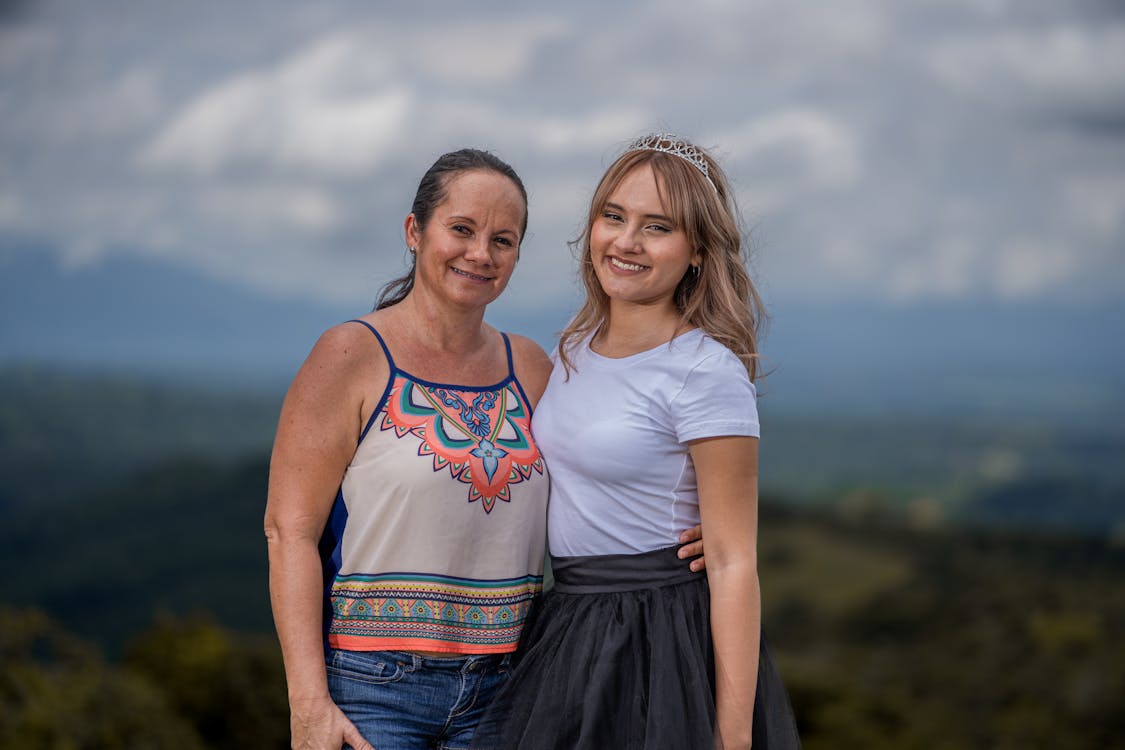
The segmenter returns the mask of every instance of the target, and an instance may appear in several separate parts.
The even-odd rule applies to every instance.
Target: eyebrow
[[[652,220],[653,219],[663,221],[672,224],[676,223],[671,217],[661,214],[645,214],[644,218]],[[623,213],[627,212],[625,208],[615,203],[607,201],[603,209],[612,209]]]

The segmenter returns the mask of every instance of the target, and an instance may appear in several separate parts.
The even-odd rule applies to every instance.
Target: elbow
[[[759,586],[759,579],[756,555],[753,546],[740,547],[719,551],[715,555],[711,549],[707,548],[707,574],[712,589],[756,590]]]
[[[264,534],[268,546],[273,547],[280,542],[281,532],[276,520],[267,514],[264,523]]]
[[[263,529],[269,550],[285,548],[295,545],[310,545],[315,548],[319,545],[324,529],[324,522],[307,513],[295,513],[285,509],[280,503],[277,508],[271,500],[267,506],[263,521]]]
[[[267,503],[263,521],[263,531],[268,544],[272,547],[280,540],[282,532],[281,522],[274,503],[271,498]]]
[[[276,512],[271,508],[267,508],[263,523],[263,529],[268,548],[272,550],[280,548],[284,545],[296,539],[309,539],[310,535],[282,515]]]
[[[757,577],[757,550],[755,544],[742,541],[728,540],[721,537],[705,547],[708,574],[747,576]],[[705,530],[704,537],[706,542],[707,538]]]
[[[739,581],[757,584],[758,580],[758,569],[754,558],[745,559],[727,560],[713,564],[709,556],[707,562],[707,577],[713,581]]]

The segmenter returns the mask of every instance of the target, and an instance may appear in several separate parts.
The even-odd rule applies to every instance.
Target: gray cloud
[[[595,4],[515,11],[501,5],[380,6],[341,2],[197,5],[126,2],[110,15],[75,1],[28,6],[0,26],[0,232],[39,237],[75,263],[93,263],[116,252],[156,255],[283,294],[368,302],[377,282],[402,268],[401,223],[420,173],[441,152],[467,143],[493,149],[520,169],[531,191],[532,224],[520,270],[503,304],[511,308],[566,308],[572,298],[570,240],[600,171],[624,143],[647,128],[673,128],[715,148],[732,177],[759,243],[757,266],[775,297],[800,300],[1052,299],[1118,297],[1125,291],[1125,110],[1125,19],[1111,3],[848,1],[810,8],[796,4],[704,2],[689,13],[681,3]]]

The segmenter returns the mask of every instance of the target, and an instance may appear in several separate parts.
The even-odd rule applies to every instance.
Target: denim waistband
[[[461,671],[490,667],[507,667],[511,661],[512,653],[489,654],[451,654],[447,656],[424,655],[408,651],[384,650],[364,651],[344,650],[328,647],[327,652],[330,658],[333,651],[343,651],[356,658],[397,662],[402,666],[415,670],[419,668],[460,670]]]
[[[559,593],[609,593],[656,588],[705,579],[705,572],[694,572],[689,569],[689,560],[677,558],[679,545],[642,553],[561,557],[552,557],[551,562],[554,585],[553,590]]]

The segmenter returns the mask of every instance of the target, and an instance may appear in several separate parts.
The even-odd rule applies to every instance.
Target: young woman
[[[758,374],[757,329],[763,309],[744,266],[740,233],[729,185],[715,162],[702,149],[674,136],[659,133],[636,141],[609,168],[595,191],[581,244],[586,303],[562,335],[553,372],[533,419],[533,430],[553,473],[547,530],[555,585],[546,595],[520,649],[517,667],[493,709],[502,721],[500,748],[667,748],[671,750],[800,747],[788,699],[760,635],[760,598],[756,563],[758,424],[753,381]],[[678,531],[701,520],[708,559],[707,574],[686,571],[675,556]]]
[[[488,152],[466,149],[442,155],[423,176],[403,229],[414,261],[409,273],[387,286],[375,311],[325,332],[303,365],[285,398],[272,458],[265,525],[269,552],[271,597],[289,688],[293,748],[337,750],[346,743],[357,750],[467,748],[471,738],[489,742],[491,726],[478,724],[493,693],[504,680],[532,601],[542,587],[548,476],[528,424],[551,367],[545,352],[529,339],[503,334],[483,321],[486,306],[504,290],[516,263],[527,222],[526,190],[512,168]]]

